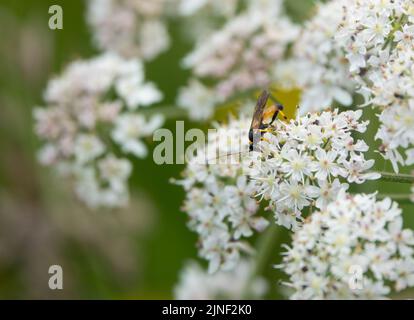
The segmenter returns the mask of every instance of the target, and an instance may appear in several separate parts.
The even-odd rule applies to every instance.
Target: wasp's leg
[[[279,114],[283,117],[284,120],[287,120],[287,118],[283,111],[282,110],[284,109],[283,105],[279,104],[277,106],[277,110],[274,114],[271,120],[270,125],[273,124],[273,123],[277,118]]]
[[[254,131],[255,130],[251,129],[250,128],[248,136],[249,138],[250,143],[253,143]]]
[[[260,131],[262,134],[265,133],[269,133],[273,132],[273,128],[269,127],[265,129],[261,129]]]

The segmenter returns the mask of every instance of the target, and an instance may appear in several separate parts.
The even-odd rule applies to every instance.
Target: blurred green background
[[[169,183],[169,178],[178,176],[183,166],[156,166],[151,159],[134,161],[135,170],[131,181],[132,199],[130,208],[119,212],[101,211],[95,212],[87,210],[75,201],[70,189],[52,171],[37,164],[35,153],[39,144],[33,132],[32,110],[34,106],[42,104],[42,93],[50,77],[60,72],[73,59],[93,57],[97,52],[91,44],[91,36],[85,21],[85,2],[81,0],[59,1],[2,1],[0,5],[0,28],[3,40],[0,46],[0,156],[0,298],[171,298],[171,290],[185,259],[196,257],[195,243],[197,238],[186,228],[186,216],[179,211],[184,194],[180,188]],[[179,68],[179,60],[190,49],[189,45],[180,41],[179,37],[173,37],[179,32],[177,24],[172,23],[170,31],[174,40],[171,49],[146,66],[146,76],[157,84],[165,95],[164,104],[174,103],[177,88],[184,84],[188,75]],[[48,287],[48,267],[54,264],[62,265],[64,273],[64,290],[51,291]],[[58,4],[63,8],[63,30],[52,30],[48,29],[49,5]],[[173,121],[165,126],[175,128]]]
[[[2,38],[0,45],[0,235],[0,299],[29,298],[132,299],[137,298],[156,299],[171,298],[173,285],[177,282],[179,271],[186,260],[196,258],[196,236],[186,228],[186,215],[179,210],[185,195],[181,188],[169,183],[170,177],[178,177],[184,166],[178,165],[156,166],[150,156],[145,160],[134,160],[134,173],[129,185],[132,191],[130,208],[120,211],[89,211],[75,200],[69,187],[50,170],[38,166],[35,155],[39,144],[33,132],[32,108],[42,104],[42,93],[51,75],[60,73],[71,60],[91,57],[98,53],[92,46],[90,33],[85,21],[85,2],[81,0],[51,1],[46,0],[24,1],[2,0],[0,7],[0,27]],[[181,21],[170,21],[169,30],[172,40],[171,48],[146,66],[147,78],[156,83],[164,94],[163,105],[173,105],[178,88],[186,83],[189,73],[180,68],[180,60],[191,48],[191,44],[183,39]],[[310,14],[311,0],[286,1],[287,11],[295,21],[300,21]],[[48,287],[48,267],[54,264],[61,265],[64,273],[64,290],[51,291]],[[409,186],[386,183],[371,182],[363,187],[355,187],[353,191],[373,192],[380,187],[382,192],[408,192]],[[63,7],[63,30],[49,30],[48,25],[48,7],[56,3]],[[280,292],[276,292],[281,274],[269,267],[265,274],[271,281],[272,290],[268,297],[281,297]],[[413,205],[404,204],[406,226],[414,227]],[[392,169],[376,154],[372,153],[381,169]],[[279,242],[289,242],[288,232],[280,230]],[[374,146],[374,128],[370,133],[364,136]],[[172,119],[164,126],[174,131],[175,123]],[[281,258],[276,249],[273,264]],[[186,122],[186,128],[200,125]],[[375,116],[368,114],[368,118],[375,121]]]

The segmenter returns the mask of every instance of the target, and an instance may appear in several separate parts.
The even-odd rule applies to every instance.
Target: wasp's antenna
[[[282,104],[274,95],[269,92],[269,97],[275,104],[279,114],[281,114],[285,121],[287,118],[283,111],[282,111],[284,108]]]
[[[287,117],[282,110],[284,109],[283,105],[279,104],[276,105],[276,106],[278,110],[278,113],[281,114],[285,121],[286,120],[288,119]]]

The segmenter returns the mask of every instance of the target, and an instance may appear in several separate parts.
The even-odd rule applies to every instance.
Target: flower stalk
[[[377,197],[378,200],[381,200],[386,198],[390,198],[395,201],[396,201],[401,204],[412,204],[411,196],[408,194],[378,194]]]
[[[258,276],[263,276],[271,264],[271,260],[274,255],[276,244],[278,244],[278,238],[280,234],[280,227],[272,222],[263,234],[259,241],[255,258],[255,266],[249,280],[247,281],[246,286],[244,290],[244,297],[247,298],[251,297],[251,286],[255,278],[256,280]]]
[[[380,175],[381,173],[381,180],[390,182],[407,183],[413,184],[414,182],[414,175],[406,174],[398,174],[387,172],[379,172]]]

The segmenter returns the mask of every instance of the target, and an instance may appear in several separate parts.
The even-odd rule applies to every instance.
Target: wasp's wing
[[[262,122],[263,114],[266,104],[270,95],[268,91],[264,90],[259,97],[256,104],[253,115],[251,124],[250,129],[258,129],[260,126]]]

